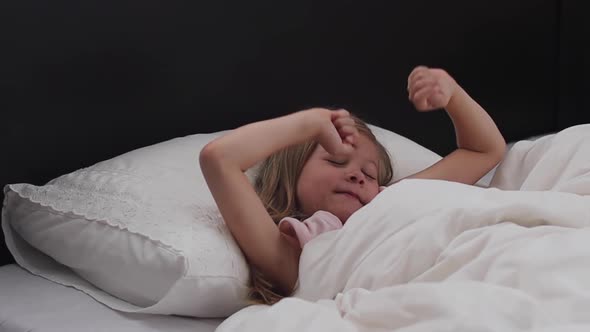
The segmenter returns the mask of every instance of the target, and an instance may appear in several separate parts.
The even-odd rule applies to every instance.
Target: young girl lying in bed
[[[272,304],[293,292],[297,284],[299,260],[303,246],[308,240],[322,232],[340,228],[354,212],[370,202],[392,178],[393,173],[387,151],[377,140],[365,123],[343,110],[332,111],[320,108],[313,108],[274,119],[245,125],[209,143],[200,153],[200,164],[210,190],[227,225],[252,267],[252,288],[251,297],[255,302]],[[505,152],[505,141],[492,119],[444,70],[417,66],[408,77],[409,98],[420,112],[445,108],[455,127],[458,148],[432,166],[408,178],[437,179],[473,184],[501,161]],[[243,172],[249,168],[264,159],[254,189]]]

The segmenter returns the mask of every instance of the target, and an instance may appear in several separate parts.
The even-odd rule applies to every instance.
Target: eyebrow
[[[379,170],[380,168],[378,163],[372,160],[367,161],[370,163],[368,164],[372,164],[379,173]]]
[[[372,160],[368,160],[368,162],[376,166],[377,168],[378,166],[378,162],[375,162],[375,161],[371,159]]]

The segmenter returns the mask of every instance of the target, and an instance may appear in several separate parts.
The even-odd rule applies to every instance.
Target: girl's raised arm
[[[454,125],[458,148],[438,162],[428,168],[409,177],[410,178],[441,179],[469,184],[475,183],[503,159],[506,147],[505,140],[492,119],[482,107],[474,100],[458,85],[450,75],[443,70],[423,67],[418,67],[409,75],[408,84],[409,97],[419,111],[428,111],[445,108]]]
[[[273,153],[289,146],[305,142],[312,139],[318,139],[326,145],[334,145],[333,150],[350,148],[341,139],[342,128],[336,129],[335,123],[344,122],[349,115],[347,111],[332,111],[325,109],[309,109],[278,118],[245,125],[207,144],[200,153],[199,159],[202,171],[208,186],[229,229],[249,261],[253,265],[272,282],[287,292],[293,289],[298,277],[298,266],[300,249],[292,246],[281,234],[244,173],[249,168]]]

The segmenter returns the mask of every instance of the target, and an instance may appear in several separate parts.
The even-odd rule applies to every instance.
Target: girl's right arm
[[[229,229],[249,261],[253,265],[272,282],[287,292],[292,290],[298,277],[298,268],[300,249],[292,246],[281,234],[244,173],[247,169],[276,152],[289,146],[302,143],[317,138],[323,146],[335,153],[346,153],[355,134],[354,124],[346,111],[331,111],[324,109],[309,109],[278,118],[245,125],[207,144],[200,153],[199,159],[202,171],[210,190]]]

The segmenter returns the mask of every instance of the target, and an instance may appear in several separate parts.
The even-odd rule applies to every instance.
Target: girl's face
[[[336,156],[330,155],[319,145],[305,164],[303,168],[297,184],[296,195],[300,207],[303,213],[309,216],[319,210],[327,211],[335,215],[344,223],[352,214],[372,200],[379,193],[378,174],[379,154],[375,145],[369,138],[359,134],[354,145],[354,151],[348,155]]]

